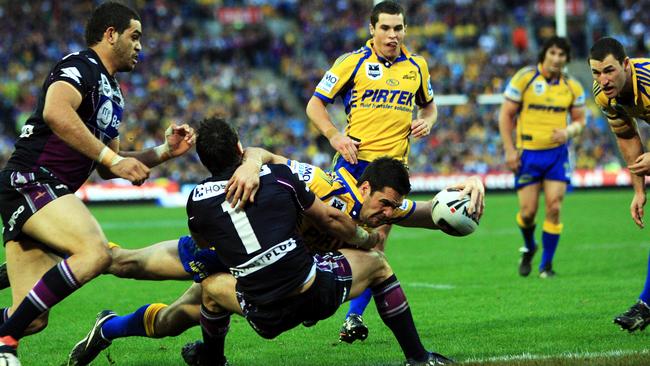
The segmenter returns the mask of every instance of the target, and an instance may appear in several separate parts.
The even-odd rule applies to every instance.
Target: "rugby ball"
[[[479,221],[476,214],[469,214],[468,209],[470,202],[470,197],[467,195],[459,200],[461,189],[445,189],[437,194],[432,201],[432,211],[431,213],[433,222],[444,232],[453,236],[465,236],[470,234],[475,231],[479,224]]]

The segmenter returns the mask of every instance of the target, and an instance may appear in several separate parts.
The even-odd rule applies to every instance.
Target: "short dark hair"
[[[222,117],[212,117],[201,120],[197,133],[196,150],[200,160],[205,167],[209,170],[212,175],[217,175],[237,166],[241,163],[242,157],[238,149],[239,138],[236,129]]]
[[[396,159],[388,157],[380,157],[369,164],[358,180],[358,185],[366,181],[370,184],[371,189],[371,193],[378,190],[382,190],[387,187],[394,189],[401,195],[406,195],[410,192],[411,188],[408,169],[402,162]]]
[[[102,41],[103,35],[107,28],[114,27],[118,33],[124,32],[130,25],[131,19],[140,21],[140,16],[135,10],[119,2],[112,1],[108,1],[97,7],[93,12],[86,25],[85,34],[86,46],[91,47]]]
[[[392,1],[384,1],[379,3],[374,6],[370,16],[370,24],[374,27],[378,21],[379,16],[381,13],[388,14],[398,14],[396,15],[402,14],[404,20],[404,24],[406,24],[406,18],[405,13],[403,7],[399,3]]]
[[[566,53],[567,57],[567,62],[569,62],[571,58],[571,47],[569,43],[566,38],[557,36],[553,36],[544,43],[543,47],[538,56],[538,62],[542,63],[544,60],[547,52],[550,48],[554,46],[561,49]]]
[[[598,61],[602,61],[609,55],[611,55],[618,61],[622,64],[627,57],[626,51],[621,43],[617,40],[611,37],[603,37],[594,43],[590,50],[589,59],[597,60]]]

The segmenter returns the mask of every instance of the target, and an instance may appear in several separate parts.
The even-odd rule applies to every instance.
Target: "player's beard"
[[[116,58],[118,61],[117,68],[117,72],[129,72],[134,69],[135,65],[132,61],[133,60],[132,56],[132,52],[130,48],[120,39],[115,45],[113,50]]]

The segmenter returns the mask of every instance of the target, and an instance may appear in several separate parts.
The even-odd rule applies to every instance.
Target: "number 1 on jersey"
[[[233,209],[228,201],[224,201],[221,206],[222,210],[226,213],[228,213],[239,237],[245,248],[248,255],[262,248],[255,234],[245,211]]]

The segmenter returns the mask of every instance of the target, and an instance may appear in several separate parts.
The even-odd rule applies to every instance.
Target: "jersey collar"
[[[411,54],[402,43],[400,47],[401,54],[392,62],[384,58],[377,54],[373,47],[373,43],[372,38],[366,42],[366,47],[369,48],[379,61],[381,63],[388,68],[394,64],[398,62],[408,60],[411,56]]]
[[[357,185],[357,181],[343,166],[335,172],[339,179],[338,180],[346,189],[350,194],[354,202],[354,206],[352,210],[350,210],[350,216],[354,219],[358,220],[360,216],[361,209],[363,202],[363,197],[359,191]]]
[[[546,82],[550,85],[555,85],[559,84],[562,77],[562,74],[561,74],[556,78],[547,78],[545,77],[543,72],[542,63],[538,63],[537,66],[537,70],[540,76],[542,76]]]

